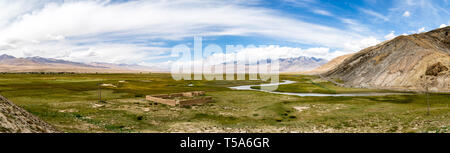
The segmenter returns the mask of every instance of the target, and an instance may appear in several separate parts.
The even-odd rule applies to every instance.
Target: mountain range
[[[328,62],[326,59],[311,57],[299,56],[301,57],[291,58],[287,58],[281,59],[279,60],[280,66],[280,72],[294,72],[307,71],[315,69],[327,63]]]
[[[145,72],[149,72],[162,71],[155,68],[137,65],[118,64],[106,63],[81,63],[58,59],[38,57],[34,57],[18,58],[8,55],[4,54],[0,56],[0,72],[66,72],[89,73],[128,73]]]
[[[88,73],[125,73],[148,72],[167,72],[170,70],[163,70],[159,68],[153,67],[144,66],[135,64],[117,64],[96,62],[86,63],[82,63],[69,61],[65,60],[48,58],[38,57],[34,57],[18,58],[8,55],[4,54],[0,56],[0,72],[65,72]],[[314,69],[328,62],[327,60],[318,58],[301,56],[294,58],[288,58],[280,59],[280,72],[291,72],[306,71]]]

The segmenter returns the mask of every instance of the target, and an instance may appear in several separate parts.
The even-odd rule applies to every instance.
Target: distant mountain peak
[[[328,62],[326,59],[312,57],[302,56],[298,56],[300,57],[284,58],[283,58],[279,60],[280,66],[280,71],[283,72],[299,72],[312,70]]]
[[[10,55],[5,54],[1,54],[3,55],[0,55],[0,60],[11,59],[15,59],[15,57]]]

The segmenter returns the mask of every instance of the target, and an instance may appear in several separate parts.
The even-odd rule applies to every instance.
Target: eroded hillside
[[[14,104],[2,96],[0,94],[0,133],[51,133],[58,131],[48,124]]]
[[[337,78],[352,86],[370,88],[384,88],[395,89],[418,90],[423,90],[426,78],[428,78],[428,85],[431,91],[450,91],[450,27],[445,27],[425,33],[417,34],[406,36],[400,36],[394,39],[372,47],[367,48],[355,54],[347,59],[335,68],[325,73],[324,76],[333,78]]]

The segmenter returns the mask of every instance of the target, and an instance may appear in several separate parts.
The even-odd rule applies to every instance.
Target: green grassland
[[[235,91],[226,87],[257,84],[262,81],[174,81],[170,74],[0,74],[0,94],[64,132],[441,132],[448,133],[450,124],[450,94],[430,94],[431,107],[428,116],[425,95],[419,94],[370,97],[300,97],[274,94],[256,91]],[[383,90],[342,88],[321,80],[313,76],[291,75],[282,75],[280,80],[294,80],[297,84],[281,85],[278,90],[284,92],[332,93],[392,92]],[[215,102],[197,106],[183,107],[175,107],[149,102],[144,99],[145,95],[165,93],[172,93],[197,90],[207,91],[207,96],[212,96]],[[98,83],[115,85],[107,87],[102,87],[102,97],[107,103],[98,102]]]

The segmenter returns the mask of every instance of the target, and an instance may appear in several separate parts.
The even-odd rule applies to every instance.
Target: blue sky
[[[202,36],[204,45],[217,44],[223,47],[227,45],[276,45],[280,47],[268,46],[261,46],[260,54],[283,57],[311,56],[329,59],[341,55],[355,52],[359,50],[403,34],[411,34],[423,32],[445,26],[450,24],[450,2],[446,0],[363,0],[359,1],[349,0],[274,0],[270,1],[256,0],[215,1],[211,0],[176,0],[170,1],[156,0],[136,1],[117,0],[113,1],[105,0],[96,0],[92,1],[76,0],[34,0],[30,1],[20,0],[2,0],[0,6],[0,54],[4,53],[20,57],[39,56],[83,62],[103,62],[137,64],[166,67],[178,58],[169,56],[172,47],[179,44],[185,44],[192,48],[194,36]]]

